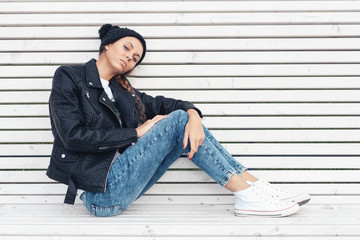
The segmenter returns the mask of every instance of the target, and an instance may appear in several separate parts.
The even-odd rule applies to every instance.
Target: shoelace
[[[278,192],[282,192],[290,196],[294,194],[293,193],[289,191],[281,189],[281,188],[276,187],[272,185],[268,182],[264,180],[259,180],[268,187],[274,191],[272,192],[273,197],[279,197],[279,195],[277,194],[275,193]],[[273,195],[274,193],[275,194],[277,195]]]
[[[276,199],[265,194],[257,187],[253,185],[252,191],[261,198],[266,201],[272,204],[272,205],[276,205],[285,206],[285,203],[282,202]]]

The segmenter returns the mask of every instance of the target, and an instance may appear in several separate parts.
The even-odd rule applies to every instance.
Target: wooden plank
[[[285,182],[289,183],[293,182],[300,183],[310,182],[314,183],[319,182],[335,183],[346,182],[356,182],[360,183],[360,178],[359,174],[360,170],[279,170],[252,170],[251,173],[258,178],[266,179],[271,182]],[[50,183],[55,182],[46,176],[46,171],[1,171],[0,180],[1,183]],[[207,182],[214,183],[215,181],[203,171],[191,171],[184,170],[180,171],[168,171],[157,181],[160,183],[184,183],[188,182],[205,183]]]
[[[253,115],[262,116],[266,115],[279,116],[292,116],[296,115],[317,116],[323,116],[336,115],[349,116],[360,115],[360,103],[279,103],[216,103],[195,103],[195,106],[199,108],[205,116],[248,116]],[[31,116],[35,117],[42,116],[49,116],[48,108],[48,104],[31,104],[27,103],[25,104],[0,104],[0,116],[4,117]]]
[[[304,115],[308,116],[313,115],[321,116],[326,115],[346,115],[351,116],[360,114],[360,108],[357,103],[319,103],[300,103],[302,104],[294,103],[281,103],[277,104],[267,103],[230,103],[226,104],[218,103],[213,103],[209,104],[203,103],[195,103],[195,106],[199,108],[205,115],[209,116],[242,115],[242,116],[259,115],[263,116],[266,115],[281,116]],[[1,110],[1,104],[0,107]]]
[[[110,22],[116,25],[121,25],[125,26],[138,25],[222,25],[251,24],[264,24],[268,25],[285,24],[345,24],[360,23],[360,18],[356,11],[346,13],[340,12],[274,12],[270,12],[214,13],[135,13],[124,14],[120,11],[116,13],[84,13],[80,14],[68,13],[38,13],[26,14],[22,13],[0,14],[0,21],[3,25],[10,26],[61,26],[101,25],[105,22]]]
[[[339,24],[333,25],[315,24],[311,25],[303,24],[297,25],[227,25],[221,26],[217,25],[203,26],[179,26],[175,25],[167,26],[147,26],[141,25],[135,26],[131,26],[132,29],[140,33],[145,39],[152,38],[233,38],[237,38],[280,37],[290,37],[294,38],[305,37],[307,38],[312,37],[359,37],[360,29],[359,24]],[[77,36],[82,36],[82,38],[98,38],[97,32],[101,25],[89,26],[67,27],[60,26],[55,28],[60,32],[65,32],[69,30],[74,30],[69,33],[65,33],[61,38],[66,38],[67,35],[71,35],[71,38],[78,38]],[[38,34],[42,35],[45,33],[34,33],[27,36],[28,39],[31,35]],[[73,32],[78,29],[80,29],[78,33]],[[46,27],[40,27],[40,29],[44,28],[45,31]]]
[[[19,105],[14,104],[8,105],[4,105],[0,104],[0,116],[2,117],[17,116],[32,116],[36,117],[41,116],[49,116],[48,104],[30,104],[26,103],[28,104],[17,104]]]
[[[50,119],[47,117],[42,117],[22,118],[14,118],[8,117],[10,118],[0,118],[0,129],[47,129],[51,129]]]
[[[217,1],[200,2],[156,2],[152,1],[148,2],[128,2],[103,2],[99,4],[95,2],[74,2],[70,3],[62,2],[47,2],[45,5],[40,2],[25,3],[7,2],[2,2],[0,8],[2,13],[17,13],[21,12],[26,13],[35,13],[39,12],[52,13],[64,12],[85,13],[87,12],[92,13],[101,12],[99,13],[114,12],[114,9],[121,9],[121,13],[140,12],[209,12],[221,12],[236,11],[240,12],[255,11],[321,11],[355,11],[360,10],[360,6],[358,2],[350,1],[330,1],[292,2],[290,3],[286,1],[258,1],[254,2],[246,1],[221,1],[221,4]]]
[[[243,129],[250,128],[275,128],[279,129],[288,128],[296,129],[311,128],[315,128],[319,129],[326,128],[358,128],[360,125],[360,118],[354,116],[352,117],[337,117],[333,116],[329,117],[310,117],[306,116],[302,117],[258,117],[210,117],[203,117],[203,123],[207,128],[212,130],[216,128],[227,129],[232,129],[239,128]],[[13,122],[21,121],[23,119],[13,119]],[[0,120],[0,126],[1,124],[1,118]]]
[[[360,77],[343,77],[333,76],[331,77],[200,77],[158,78],[145,77],[141,78],[133,77],[129,77],[129,80],[134,87],[140,89],[167,89],[171,88],[184,89],[231,89],[293,89],[299,88],[304,89],[318,89],[347,88],[351,89],[360,88]],[[8,84],[1,84],[6,88]]]
[[[195,102],[214,102],[215,98],[217,103],[222,102],[290,102],[360,102],[360,90],[355,89],[343,90],[264,90],[181,90],[175,89],[170,91],[164,90],[153,91],[153,90],[146,91],[147,94],[153,96],[161,95],[166,97],[180,99]],[[50,91],[10,91],[8,92],[3,92],[0,96],[0,103],[47,103],[50,95]]]
[[[318,38],[309,38],[305,37],[299,38],[253,38],[249,37],[242,39],[228,39],[224,38],[216,39],[197,38],[187,39],[156,39],[146,38],[148,52],[159,51],[249,51],[256,50],[254,51],[268,50],[266,51],[285,50],[349,50],[354,51],[359,50],[358,42],[360,38],[356,37],[347,38],[345,37],[330,38],[326,37]],[[96,34],[98,29],[88,29],[85,27],[78,28],[62,27],[29,27],[25,28],[9,27],[0,27],[2,34],[0,44],[0,51],[9,52],[44,52],[51,51],[92,52],[97,53],[100,43]]]
[[[316,130],[304,130],[300,129],[294,130],[266,130],[260,129],[258,130],[211,130],[211,132],[217,140],[221,142],[242,143],[255,143],[259,142],[263,143],[270,142],[294,142],[298,143],[302,142],[304,143],[309,142],[313,143],[324,142],[360,142],[360,130],[340,130],[336,129],[330,130],[324,130],[320,129]],[[23,130],[8,130],[6,131],[1,131],[0,139],[0,143],[31,143],[35,142],[40,143],[48,143],[54,140],[51,130],[35,130],[31,131]],[[237,125],[238,129],[241,125]]]
[[[326,157],[316,156],[301,157],[293,156],[281,156],[277,157],[265,156],[260,157],[248,156],[250,157],[242,156],[233,156],[235,160],[250,169],[250,170],[255,168],[266,169],[268,168],[273,169],[303,169],[307,168],[314,169],[350,169],[359,168],[360,157],[354,156],[343,156],[339,157],[327,156]],[[47,169],[51,157],[0,157],[0,169]],[[169,167],[171,169],[198,169],[198,167],[184,155]]]
[[[175,205],[182,204],[186,205],[197,204],[216,204],[220,205],[229,204],[234,204],[234,197],[232,193],[227,194],[229,195],[222,195],[216,196],[208,195],[196,196],[166,195],[144,195],[133,203],[133,205]],[[64,196],[48,195],[33,196],[29,195],[22,196],[16,195],[1,195],[0,204],[22,205],[23,204],[63,204]],[[311,201],[306,205],[323,205],[327,204],[336,205],[360,205],[360,196],[344,195],[328,195],[324,196],[320,195],[311,195]],[[78,195],[75,201],[75,205],[83,205],[83,204]]]
[[[347,117],[326,116],[322,117],[307,116],[301,117],[234,117],[227,116],[221,117],[210,117],[203,117],[203,123],[208,129],[213,130],[217,128],[234,130],[235,129],[258,128],[267,128],[286,129],[290,128],[295,129],[314,128],[318,129],[335,128],[341,129],[344,128],[360,128],[360,117],[357,116]],[[37,129],[51,129],[49,117],[25,117],[20,118],[12,117],[7,118],[0,118],[0,129],[4,130]]]
[[[255,89],[300,89],[351,89],[360,88],[360,77],[339,77],[333,76],[335,77],[190,77],[156,78],[146,77],[142,78],[136,77],[129,77],[132,86],[142,91],[146,91],[152,89],[200,89],[205,90],[212,89],[223,90],[236,89],[240,90]],[[51,90],[52,78],[4,78],[0,80],[0,90]]]
[[[263,220],[259,229],[259,219],[247,220],[250,218],[235,218],[230,209],[214,210],[214,207],[208,207],[206,211],[214,213],[211,218],[203,216],[208,212],[203,211],[195,215],[193,209],[185,208],[181,209],[181,205],[173,210],[178,214],[165,213],[173,216],[169,219],[162,219],[166,216],[163,213],[161,220],[156,218],[152,221],[146,218],[146,216],[152,216],[154,211],[150,209],[146,214],[141,216],[143,220],[138,219],[129,223],[129,219],[136,213],[131,212],[125,213],[117,218],[123,220],[112,221],[105,224],[92,224],[81,222],[83,219],[76,220],[60,221],[56,224],[47,222],[43,220],[39,222],[34,219],[30,225],[28,219],[19,221],[2,220],[4,229],[3,235],[50,235],[56,233],[57,236],[101,236],[115,236],[113,235],[126,237],[129,236],[170,236],[168,235],[181,237],[217,235],[222,237],[231,235],[235,237],[264,235],[266,236],[293,235],[296,231],[296,235],[302,237],[313,236],[315,231],[317,235],[326,236],[360,236],[360,231],[355,216],[359,211],[350,212],[352,217],[344,224],[338,224],[347,219],[343,215],[340,210],[322,213],[318,210],[311,213],[311,210],[299,212],[297,217],[290,218],[285,220],[289,223],[281,224],[277,221],[270,222],[268,219],[265,225]],[[83,218],[91,215],[85,212],[85,208],[75,210],[58,207],[58,208],[47,213],[47,216],[55,214],[62,209],[63,213],[58,215],[76,214]],[[183,215],[188,214],[188,218],[181,218],[177,215]],[[324,221],[330,225],[322,224],[326,215],[329,219]],[[335,212],[338,218],[329,217]],[[308,215],[313,216],[309,220],[304,217]],[[319,213],[323,218],[318,219]],[[217,218],[222,218],[220,223]],[[138,211],[145,211],[140,208]],[[203,224],[198,224],[200,220]],[[36,210],[32,211],[33,215]]]
[[[228,77],[243,76],[245,77],[254,76],[258,77],[263,76],[343,76],[356,76],[360,75],[360,64],[278,64],[240,65],[229,64],[225,65],[182,65],[140,65],[135,69],[131,75],[138,77],[142,76],[147,77],[174,77],[179,76],[184,77],[186,76],[193,77],[197,76],[202,77],[214,76]],[[52,77],[58,66],[18,66],[0,66],[0,77],[6,78],[11,77],[19,78],[20,77]]]
[[[123,212],[122,216],[115,217],[114,219],[109,218],[103,219],[104,223],[110,223],[122,225],[128,223],[127,221],[133,221],[139,223],[149,223],[168,224],[166,221],[171,219],[173,224],[187,220],[192,224],[207,215],[207,219],[203,223],[208,223],[212,221],[219,221],[218,216],[224,214],[224,224],[234,221],[231,225],[246,224],[253,225],[258,221],[265,225],[274,224],[271,220],[273,218],[236,218],[233,214],[234,204],[213,205],[207,204],[199,205],[195,204],[163,205],[138,204],[131,206]],[[83,206],[78,205],[74,206],[66,204],[45,205],[40,211],[41,205],[32,205],[30,204],[18,205],[6,204],[3,208],[5,218],[0,220],[1,223],[14,224],[21,224],[32,217],[34,224],[46,224],[50,221],[54,224],[64,224],[67,218],[71,224],[98,224],[94,217],[89,218],[90,214]],[[359,206],[353,205],[338,205],[330,206],[325,204],[320,206],[312,205],[306,205],[298,212],[289,219],[285,218],[279,218],[276,222],[279,226],[291,224],[305,224],[310,225],[327,224],[331,225],[337,222],[342,223],[338,225],[347,225],[351,222],[357,224],[359,220],[356,218],[356,214],[360,211]],[[327,219],[327,215],[333,213],[335,217]],[[38,211],[37,216],[30,216],[36,211]],[[308,215],[312,215],[312,219],[306,219]],[[166,219],[166,215],[173,216]],[[11,213],[11,209],[14,214],[8,217]],[[248,221],[245,219],[253,219]]]
[[[259,143],[255,144],[251,143],[224,143],[223,146],[231,155],[254,156],[279,155],[306,156],[338,155],[347,156],[359,155],[360,144],[356,143],[313,143],[315,144],[307,143]],[[52,144],[0,144],[0,156],[6,157],[19,156],[48,156],[51,154]]]
[[[6,236],[4,237],[0,236],[0,239],[5,240],[52,240],[67,239],[67,237],[62,238],[58,236],[32,236],[26,235],[28,236]],[[218,236],[214,237],[208,236],[200,236],[192,237],[190,236],[185,238],[188,240],[228,240],[229,238],[228,236],[224,237],[220,237]],[[306,240],[338,240],[338,237],[326,236],[327,237],[319,236],[313,236],[309,237],[306,237]],[[147,240],[154,239],[154,237],[139,237],[127,236],[126,238],[130,240]],[[268,236],[260,238],[263,240],[275,240],[280,239],[276,236]],[[299,237],[294,236],[292,237],[285,236],[287,237],[281,237],[281,240],[299,240]],[[102,239],[109,240],[118,240],[119,236],[112,237],[110,236],[102,236]],[[358,237],[353,237],[343,236],[342,239],[347,240],[358,240]],[[71,236],[71,240],[82,240],[85,238],[81,236]],[[241,239],[244,240],[255,240],[259,237],[246,237],[242,236]],[[185,237],[177,237],[171,236],[171,240],[181,240]],[[87,236],[86,239],[100,239],[96,236]],[[163,236],[157,236],[156,239],[169,239],[169,236],[161,237]],[[24,0],[29,1],[31,0]],[[43,1],[45,0],[40,0]]]
[[[26,237],[22,236],[12,236],[0,237],[0,239],[9,240],[54,240],[65,239],[68,237],[61,238],[58,236],[31,236],[27,235]],[[188,240],[228,240],[229,238],[228,236],[224,237],[220,237],[218,236],[214,237],[208,236],[200,236],[192,237],[190,236],[185,238]],[[340,239],[337,237],[326,236],[326,238],[322,236],[313,236],[304,238],[307,240],[335,240]],[[130,240],[146,240],[155,239],[152,237],[137,237],[127,236],[126,238]],[[276,236],[268,236],[260,238],[263,240],[275,240],[280,239]],[[295,236],[291,237],[285,236],[287,237],[281,237],[281,240],[299,240],[300,238]],[[108,236],[102,236],[102,239],[110,240],[119,239],[119,236],[114,237]],[[358,237],[353,237],[343,236],[342,239],[347,240],[358,240]],[[255,240],[259,237],[246,237],[242,236],[241,239],[244,240]],[[76,240],[83,240],[84,237],[71,236],[71,239]],[[171,236],[171,240],[181,240],[185,237],[177,237]],[[157,236],[156,239],[169,239],[169,236],[161,237],[163,236]],[[98,237],[89,236],[85,239],[98,239]],[[31,1],[27,0],[25,1]]]
[[[178,183],[176,184],[155,184],[145,193],[152,195],[188,195],[217,195],[230,194],[232,193],[228,190],[215,183],[191,184]],[[300,184],[293,183],[291,184],[273,184],[276,186],[280,187],[285,190],[300,192],[306,192],[310,194],[321,195],[357,195],[360,191],[360,184],[337,183],[335,184],[319,184],[314,183]],[[17,183],[19,184],[0,184],[0,195],[19,195],[23,196],[30,195],[59,195],[64,196],[68,187],[63,184],[53,183],[29,184],[27,183],[23,184]],[[80,194],[81,190],[77,193]]]
[[[0,79],[0,84],[4,84],[3,85],[0,89],[1,90],[47,90],[51,90],[52,84],[52,78],[14,78],[10,79],[8,78],[2,78],[4,79]]]
[[[248,51],[246,52],[149,52],[144,60],[141,64],[187,64],[191,63],[206,64],[226,64],[233,63],[237,64],[244,63],[287,63],[285,64],[294,63],[360,63],[360,51],[322,51],[280,52],[256,52]],[[14,53],[0,53],[0,64],[29,64],[33,65],[38,64],[62,65],[77,64],[83,64],[92,58],[98,59],[98,52],[64,52],[29,53],[23,52],[25,53],[12,52]]]

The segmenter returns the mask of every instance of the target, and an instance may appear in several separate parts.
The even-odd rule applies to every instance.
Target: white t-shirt
[[[109,81],[108,81],[104,79],[100,78],[102,86],[103,86],[105,92],[108,96],[111,101],[114,102],[115,100],[112,93],[111,88],[109,86]]]

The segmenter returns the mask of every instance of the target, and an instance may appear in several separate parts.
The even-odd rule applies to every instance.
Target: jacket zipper
[[[113,110],[113,109],[104,103],[100,101],[103,105],[104,105],[109,109],[110,109],[113,114],[115,115],[119,122],[120,126],[121,127],[122,127],[122,123],[121,120]]]
[[[109,106],[104,103],[100,101],[103,105],[105,105],[108,109],[112,110],[111,111],[116,117],[119,121],[120,127],[122,127],[122,123],[121,120],[113,110],[113,109],[109,107]],[[104,192],[106,192],[106,187],[108,175],[112,164],[114,162],[114,158],[113,158],[109,167],[107,173],[105,180],[104,187]],[[109,147],[99,147],[99,150],[102,150],[107,148]]]

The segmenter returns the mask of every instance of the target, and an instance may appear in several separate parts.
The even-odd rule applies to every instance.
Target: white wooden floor
[[[233,196],[196,197],[176,196],[144,196],[126,210],[122,215],[108,218],[100,218],[91,216],[79,200],[75,206],[70,206],[66,204],[11,204],[1,205],[1,212],[0,225],[1,239],[80,239],[85,236],[91,239],[117,239],[121,237],[128,239],[167,239],[170,235],[172,239],[228,239],[232,237],[241,237],[241,239],[305,239],[360,239],[360,196],[316,196],[307,204],[302,206],[299,212],[290,217],[278,218],[239,217],[233,216]],[[202,199],[215,202],[223,202],[218,204],[201,203]],[[146,202],[154,202],[156,197],[157,204],[147,204]],[[195,204],[195,200],[201,202]]]

